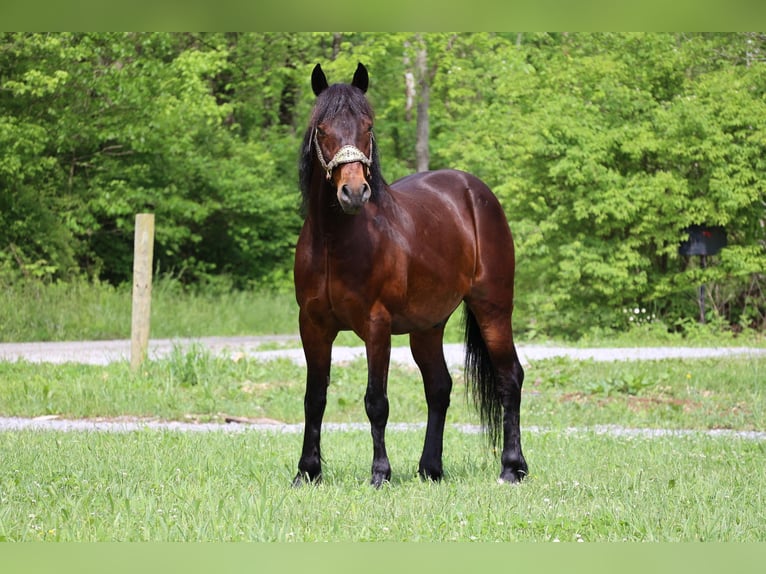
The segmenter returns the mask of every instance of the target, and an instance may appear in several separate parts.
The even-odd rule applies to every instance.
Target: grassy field
[[[325,480],[321,486],[294,490],[290,486],[300,448],[301,434],[259,431],[196,433],[144,430],[125,433],[12,431],[0,433],[0,540],[307,541],[580,541],[766,541],[766,477],[763,472],[766,441],[705,434],[710,429],[766,431],[765,358],[625,363],[576,362],[562,359],[538,361],[527,369],[522,416],[524,449],[532,471],[526,482],[514,487],[495,484],[499,461],[480,436],[449,425],[445,441],[445,480],[439,484],[424,483],[415,477],[423,430],[390,430],[388,444],[394,472],[391,483],[378,492],[368,486],[371,445],[368,431],[327,431],[324,436]],[[216,357],[199,347],[150,363],[138,374],[121,362],[103,367],[0,362],[0,416],[120,417],[219,422],[227,415],[294,423],[302,421],[303,369],[290,363]],[[364,363],[359,361],[334,368],[326,421],[363,422]],[[419,376],[413,369],[393,367],[389,389],[392,422],[424,422],[425,408]],[[449,423],[476,424],[476,417],[466,404],[462,377],[456,373]],[[649,437],[601,433],[599,424],[631,428],[696,429],[695,433]]]
[[[460,425],[476,425],[478,419],[466,403],[463,378],[457,371],[445,442],[445,481],[435,485],[415,478],[424,430],[392,427],[387,436],[393,470],[392,482],[377,492],[368,486],[371,445],[368,430],[327,430],[323,436],[325,481],[315,488],[291,489],[301,442],[300,432],[281,433],[223,424],[226,417],[301,424],[304,369],[287,361],[262,362],[249,357],[216,356],[199,345],[131,370],[126,362],[101,366],[0,362],[0,416],[203,422],[220,423],[220,431],[203,433],[143,429],[124,433],[15,430],[0,432],[0,540],[11,541],[614,541],[766,541],[766,476],[763,471],[766,440],[733,434],[709,434],[709,430],[766,431],[766,357],[609,363],[556,359],[537,361],[527,368],[522,407],[523,442],[531,473],[523,485],[497,485],[498,459],[478,433],[464,432]],[[3,289],[0,295],[0,341],[113,339],[129,337],[129,291],[102,286],[72,284]],[[157,338],[296,333],[296,306],[289,293],[271,295],[207,291],[204,295],[184,292],[171,280],[155,285],[152,336]],[[590,345],[765,345],[758,335],[737,336],[706,328],[688,330],[684,336],[669,334],[661,325],[645,325],[627,333],[595,335],[579,343]],[[363,360],[334,366],[325,421],[366,424],[363,403],[366,369]],[[391,422],[424,423],[427,413],[418,372],[392,365],[389,389]],[[604,432],[604,428],[684,430],[658,436]],[[458,320],[450,322],[447,340],[461,340]],[[355,344],[354,335],[344,335],[337,344]]]
[[[132,371],[126,361],[104,366],[0,362],[0,415],[30,417],[56,415],[67,418],[132,416],[171,420],[222,421],[227,415],[292,423],[302,422],[304,368],[287,360],[263,361],[252,358],[217,356],[198,345],[184,351],[177,349],[164,359],[147,362],[139,372]],[[628,362],[604,362],[551,359],[536,362],[528,368],[523,393],[523,424],[556,428],[609,424],[671,428],[764,430],[766,398],[762,381],[766,380],[766,356],[738,358]],[[339,422],[366,421],[363,403],[366,374],[364,359],[334,367],[325,420]],[[389,384],[391,422],[423,422],[427,416],[420,375],[416,369],[393,364]],[[476,417],[466,403],[462,373],[454,372],[455,387],[449,417],[455,423],[476,423]]]
[[[325,482],[318,487],[292,489],[289,485],[301,438],[297,435],[256,432],[188,434],[170,432],[92,433],[17,432],[0,434],[0,540],[110,541],[763,541],[766,537],[763,466],[764,442],[702,436],[675,438],[618,438],[590,433],[528,432],[525,447],[532,471],[525,484],[513,487],[495,484],[496,465],[478,436],[448,431],[445,450],[446,478],[439,484],[425,483],[414,477],[421,439],[420,432],[390,432],[389,443],[395,471],[391,482],[378,492],[367,485],[369,438],[366,432],[327,432],[325,438],[327,457]]]

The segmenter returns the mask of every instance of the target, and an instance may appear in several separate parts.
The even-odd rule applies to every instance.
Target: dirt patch
[[[594,404],[597,406],[604,406],[617,403],[625,403],[628,408],[634,412],[644,412],[660,406],[669,406],[687,412],[691,412],[703,407],[700,403],[689,399],[681,399],[673,397],[656,396],[648,397],[643,397],[631,395],[625,395],[601,397],[597,397],[592,394],[581,392],[574,392],[561,395],[560,402],[574,402],[581,405],[588,404]]]

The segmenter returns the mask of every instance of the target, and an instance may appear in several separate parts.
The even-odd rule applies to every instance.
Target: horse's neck
[[[310,219],[311,231],[315,248],[320,246],[331,251],[337,248],[343,249],[351,247],[348,242],[357,242],[366,236],[365,242],[375,244],[379,238],[379,221],[384,220],[390,223],[395,222],[397,210],[393,199],[386,188],[379,190],[363,208],[361,212],[355,215],[349,215],[344,213],[334,196],[327,195],[326,191],[314,194],[310,203],[307,214]],[[335,191],[328,187],[330,195]],[[316,204],[312,203],[316,198]]]
[[[334,237],[342,235],[348,226],[353,223],[352,216],[346,215],[342,210],[335,197],[333,188],[326,184],[323,178],[320,184],[313,187],[309,201],[307,214],[311,221],[311,226],[316,240],[324,242],[332,241]]]
[[[335,190],[325,177],[325,171],[315,163],[308,200],[307,217],[311,219],[311,227],[314,238],[314,244],[318,245],[317,241],[326,244],[334,244],[341,243],[351,235],[353,228],[361,223],[365,218],[365,212],[354,215],[344,214],[338,202]],[[392,196],[392,191],[387,185],[383,184],[373,194],[368,204],[364,207],[363,211],[373,209],[379,212],[386,212],[390,216],[396,212],[395,201]]]

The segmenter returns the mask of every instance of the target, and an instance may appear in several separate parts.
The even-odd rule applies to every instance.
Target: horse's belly
[[[389,307],[392,319],[392,331],[398,334],[426,330],[445,323],[458,306],[464,297],[468,289],[469,281],[463,278],[444,278],[436,283],[432,283],[410,276],[407,291],[401,299],[392,303]]]
[[[426,308],[420,309],[416,309],[411,306],[404,313],[392,315],[392,334],[403,334],[420,331],[425,331],[444,324],[455,310],[460,302],[459,298],[446,301],[441,301],[439,305],[431,305]]]

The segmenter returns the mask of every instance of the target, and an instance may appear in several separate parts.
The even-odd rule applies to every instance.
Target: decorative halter
[[[370,157],[366,156],[361,150],[352,145],[345,145],[338,150],[329,163],[325,161],[318,141],[316,129],[314,135],[314,142],[318,159],[322,167],[326,172],[326,177],[328,181],[331,179],[334,168],[340,165],[348,163],[360,162],[366,166],[369,175],[369,169],[372,164],[372,153],[373,137],[370,133]]]

